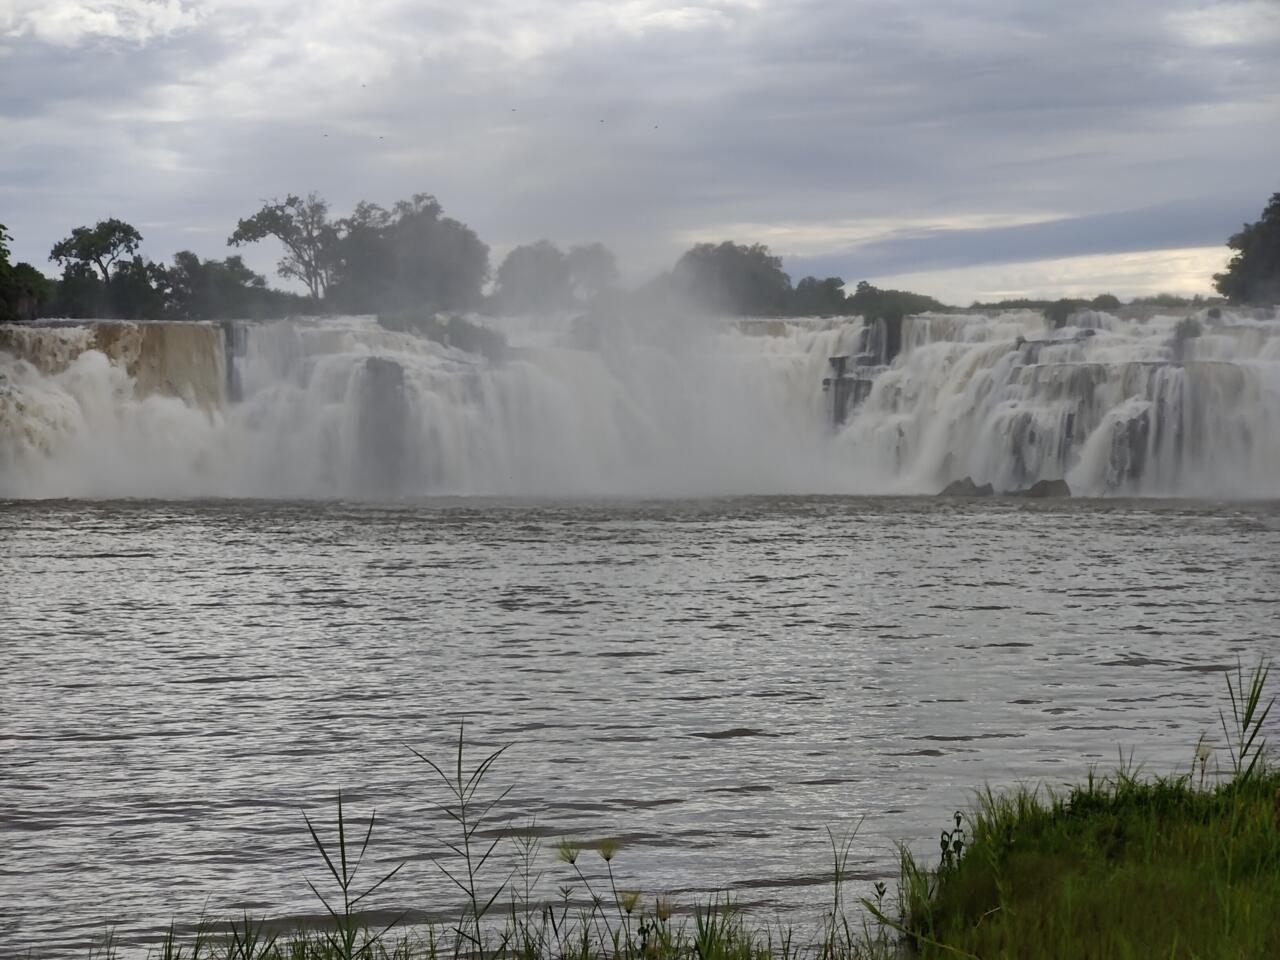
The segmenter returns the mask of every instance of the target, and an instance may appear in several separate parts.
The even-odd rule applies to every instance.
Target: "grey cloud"
[[[260,78],[263,110],[250,117],[211,108],[182,122],[94,120],[95,111],[142,102],[164,85],[191,79],[213,84],[246,47],[285,28],[277,17],[257,13],[251,26],[214,15],[199,29],[131,52],[83,49],[64,56],[23,38],[0,68],[35,74],[42,58],[53,57],[46,89],[0,94],[0,113],[22,120],[23,140],[1,153],[4,213],[23,255],[42,256],[54,238],[105,210],[154,225],[144,232],[154,256],[187,246],[214,256],[237,218],[267,196],[317,188],[341,213],[362,197],[385,202],[425,189],[497,247],[545,236],[571,241],[601,237],[638,261],[657,265],[677,252],[677,238],[738,223],[809,223],[1050,212],[1057,221],[1028,227],[909,234],[892,230],[877,243],[800,260],[842,275],[1025,258],[1218,242],[1274,190],[1280,68],[1265,30],[1213,46],[1196,46],[1170,26],[1171,14],[1219,9],[1187,0],[1031,5],[1012,1],[833,4],[811,0],[732,9],[694,29],[599,30],[530,58],[509,54],[495,31],[541,24],[538,6],[388,6],[374,25],[387,42],[351,53],[371,61],[367,87],[340,88],[314,73],[301,51],[277,43]],[[177,159],[161,171],[131,170],[117,158],[127,156]],[[275,252],[262,249],[250,261],[270,270]]]
[[[1102,252],[1117,253],[1219,244],[1246,219],[1256,215],[1257,197],[1228,196],[1193,199],[1185,203],[996,228],[936,230],[893,236],[859,247],[820,256],[789,258],[787,265],[794,275],[841,276],[850,281],[915,272],[981,265],[1072,257]]]

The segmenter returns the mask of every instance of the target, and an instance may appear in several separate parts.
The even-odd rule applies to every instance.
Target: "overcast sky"
[[[180,248],[220,258],[236,221],[269,197],[316,190],[342,215],[361,198],[383,203],[427,191],[501,253],[544,236],[566,244],[600,238],[616,249],[634,276],[666,266],[692,241],[729,239],[768,242],[792,271],[905,285],[960,303],[978,297],[1111,290],[1124,296],[1156,289],[1206,293],[1229,234],[1258,216],[1280,179],[1280,0],[1020,0],[304,0],[0,0],[0,220],[9,226],[16,256],[47,268],[47,250],[74,226],[117,215],[143,231],[147,256],[167,260]],[[265,244],[246,253],[252,266],[272,274],[277,251]]]

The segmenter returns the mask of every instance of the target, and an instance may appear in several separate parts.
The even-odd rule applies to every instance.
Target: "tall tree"
[[[808,275],[797,283],[792,295],[789,312],[798,315],[832,315],[842,313],[845,309],[844,279],[837,277],[821,279]]]
[[[1219,292],[1234,302],[1253,303],[1280,302],[1280,192],[1273,194],[1260,219],[1254,223],[1244,225],[1241,230],[1229,238],[1227,246],[1236,251],[1225,272],[1214,275],[1214,285]]]
[[[164,299],[156,295],[155,284],[161,278],[137,252],[143,238],[135,227],[117,218],[109,218],[89,227],[78,227],[51,249],[50,258],[64,267],[55,309],[66,316],[87,317],[151,318],[157,314]]]
[[[496,277],[495,296],[501,308],[507,311],[545,314],[566,308],[571,305],[573,298],[570,263],[564,253],[551,241],[543,239],[531,244],[515,247],[499,266]]]
[[[173,265],[166,270],[166,313],[180,319],[199,320],[277,316],[305,308],[306,299],[298,295],[269,289],[265,278],[248,268],[239,255],[220,260],[202,260],[189,250],[175,254]]]
[[[125,319],[157,320],[167,317],[168,288],[169,282],[167,272],[163,265],[151,262],[136,254],[131,258],[119,262],[106,285],[109,316]]]
[[[604,244],[598,242],[572,246],[566,256],[573,286],[582,299],[591,300],[618,287],[620,278],[615,255]]]
[[[49,258],[65,268],[76,263],[88,265],[96,268],[103,283],[108,283],[115,268],[129,257],[135,254],[142,241],[142,236],[133,226],[116,218],[100,221],[93,227],[76,227],[70,236],[54,245]]]
[[[303,198],[290,194],[284,201],[274,200],[268,202],[253,216],[239,220],[236,229],[227,241],[230,246],[238,246],[274,237],[284,245],[287,254],[278,262],[277,272],[281,277],[300,281],[306,287],[311,298],[317,305],[324,299],[332,279],[337,260],[338,228],[328,220],[328,204],[314,192]]]
[[[350,216],[336,222],[338,235],[330,296],[335,308],[357,312],[464,310],[477,306],[489,274],[488,248],[466,224],[444,216],[440,203],[430,194],[421,193],[395,204],[391,210],[362,201]]]
[[[0,322],[35,319],[44,305],[52,299],[53,285],[51,281],[29,264],[24,262],[13,264],[9,262],[10,251],[7,243],[12,239],[4,225],[0,223]]]
[[[420,192],[409,200],[398,202],[393,209],[394,218],[387,229],[396,268],[394,292],[398,305],[450,310],[472,309],[480,303],[482,287],[490,276],[489,249],[471,228],[456,219],[442,216],[443,210],[436,197]]]
[[[673,270],[672,279],[676,287],[704,308],[739,315],[776,315],[784,311],[791,291],[791,280],[782,268],[781,259],[771,254],[767,246],[760,244],[747,246],[725,241],[719,244],[704,243],[696,245],[680,257]]]
[[[863,315],[868,320],[884,317],[900,319],[905,316],[931,311],[946,311],[946,306],[932,297],[907,291],[877,288],[867,281],[861,281],[856,285],[854,293],[847,298],[847,308],[851,313]]]
[[[379,205],[361,201],[350,216],[337,221],[339,237],[336,244],[334,274],[328,293],[336,309],[354,313],[379,312],[385,308],[396,277],[396,264],[387,230],[393,218],[391,213]]]

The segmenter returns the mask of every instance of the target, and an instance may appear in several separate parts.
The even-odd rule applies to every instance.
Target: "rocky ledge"
[[[1071,497],[1072,493],[1068,484],[1064,479],[1045,479],[1034,482],[1030,488],[1002,491],[1000,495],[1033,498],[1060,498]],[[988,497],[996,495],[992,484],[986,483],[979,485],[971,478],[967,476],[948,484],[938,495],[944,497]]]

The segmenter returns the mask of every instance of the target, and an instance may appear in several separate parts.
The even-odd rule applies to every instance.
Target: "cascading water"
[[[500,320],[512,347],[498,360],[379,326],[369,317],[282,321],[263,324],[92,323],[37,327],[0,327],[0,496],[411,496],[436,494],[639,495],[805,492],[930,493],[965,475],[1005,491],[1064,476],[1077,493],[1280,496],[1280,320],[1273,313],[1129,320],[1088,313],[1051,332],[1037,312],[938,315],[865,325],[858,319],[547,326]],[[841,369],[829,370],[830,357],[846,357]]]
[[[1039,480],[1065,478],[1077,492],[1223,496],[1274,496],[1280,493],[1280,323],[1274,313],[1188,318],[1160,317],[1126,321],[1100,312],[1076,315],[1071,326],[1048,332],[1040,313],[1011,312],[996,316],[920,315],[901,321],[900,352],[887,367],[883,356],[862,354],[851,378],[862,376],[864,400],[846,412],[836,444],[850,456],[864,456],[910,486],[935,486],[966,476],[999,490],[1022,489]]]
[[[787,337],[752,336],[733,327],[644,325],[593,331],[579,325],[558,332],[505,322],[512,348],[496,361],[418,336],[384,330],[370,318],[347,318],[237,325],[209,342],[209,368],[224,371],[226,402],[208,407],[179,396],[180,390],[131,376],[127,364],[100,351],[96,326],[27,329],[0,340],[0,496],[131,495],[323,496],[689,494],[803,491],[822,488],[830,469],[820,381],[826,360],[852,328],[842,323],[786,325]],[[58,364],[39,361],[48,352],[60,355]]]

